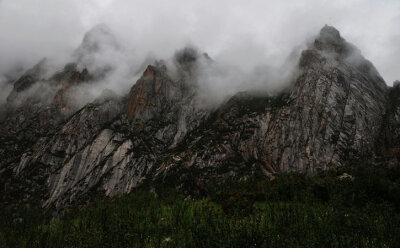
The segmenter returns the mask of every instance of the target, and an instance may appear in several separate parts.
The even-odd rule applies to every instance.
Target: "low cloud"
[[[207,52],[214,62],[212,66],[200,65],[198,69],[198,80],[202,90],[209,96],[210,101],[218,102],[226,96],[241,90],[277,89],[284,85],[295,60],[296,55],[303,45],[315,35],[324,24],[331,24],[341,31],[342,36],[359,47],[365,57],[373,63],[389,85],[396,79],[400,78],[398,67],[400,63],[400,50],[398,45],[400,41],[400,2],[395,0],[381,1],[363,0],[341,1],[252,1],[244,3],[238,0],[204,1],[189,1],[179,0],[168,2],[159,0],[151,2],[140,0],[131,1],[101,0],[78,1],[44,0],[39,2],[28,0],[1,0],[0,5],[0,29],[3,33],[0,37],[0,102],[4,100],[10,90],[9,75],[31,67],[44,57],[51,58],[52,71],[61,70],[66,63],[78,60],[81,67],[87,67],[90,72],[100,73],[108,69],[107,76],[101,78],[95,88],[86,83],[78,95],[83,95],[83,102],[91,100],[105,88],[109,88],[120,94],[124,94],[135,82],[146,63],[150,63],[156,59],[172,59],[176,51],[190,43],[200,52]],[[106,45],[89,57],[77,59],[77,50],[86,31],[102,22],[109,27],[118,46],[114,46],[114,40],[99,35],[102,44]]]

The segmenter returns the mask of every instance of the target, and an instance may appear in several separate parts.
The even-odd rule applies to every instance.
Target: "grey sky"
[[[187,44],[193,44],[201,50],[209,53],[211,57],[247,69],[260,64],[277,65],[297,46],[304,44],[306,40],[314,36],[325,23],[335,26],[347,40],[359,47],[366,58],[372,61],[390,86],[395,79],[400,79],[400,0],[375,1],[369,0],[337,0],[333,1],[309,0],[268,1],[264,0],[201,0],[197,1],[183,0],[130,0],[14,0],[0,0],[0,74],[19,64],[26,66],[32,65],[43,57],[52,57],[60,61],[67,60],[68,56],[79,44],[85,32],[98,23],[105,23],[109,25],[123,45],[128,48],[127,52],[138,61],[150,53],[159,58],[169,57],[176,50]]]

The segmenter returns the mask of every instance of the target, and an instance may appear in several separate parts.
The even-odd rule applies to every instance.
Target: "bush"
[[[0,214],[0,247],[396,247],[400,242],[399,185],[399,168],[384,168],[356,166],[331,171],[313,178],[303,174],[282,174],[272,181],[249,179],[227,179],[207,184],[207,198],[189,200],[172,188],[164,189],[156,194],[146,189],[140,189],[130,194],[112,199],[99,200],[81,209],[70,209],[57,219],[52,217],[49,211],[25,208],[17,210],[3,209]],[[337,178],[345,172],[353,176],[353,180]]]

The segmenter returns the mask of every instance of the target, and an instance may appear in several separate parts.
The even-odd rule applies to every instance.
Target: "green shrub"
[[[21,208],[17,210],[3,209],[0,214],[0,247],[397,247],[400,242],[399,188],[400,178],[399,168],[392,168],[361,166],[353,166],[331,171],[319,176],[312,177],[302,174],[282,174],[272,181],[256,179],[228,179],[208,183],[206,190],[209,197],[189,200],[172,188],[166,188],[156,193],[147,189],[139,189],[127,195],[111,199],[101,199],[81,209],[76,208],[70,209],[58,218],[53,218],[50,210]],[[352,175],[353,179],[339,179],[338,176],[345,172]]]

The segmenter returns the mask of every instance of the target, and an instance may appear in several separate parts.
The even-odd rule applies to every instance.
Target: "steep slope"
[[[59,209],[71,204],[80,204],[91,200],[97,195],[113,196],[128,192],[144,183],[162,184],[172,182],[189,194],[193,192],[201,193],[204,184],[211,179],[235,176],[239,177],[264,176],[271,178],[277,173],[288,171],[302,171],[313,173],[342,165],[352,160],[373,159],[381,154],[375,152],[378,141],[382,141],[382,133],[397,132],[398,112],[395,103],[391,109],[387,107],[398,101],[397,88],[389,89],[372,64],[362,56],[359,50],[342,38],[336,29],[326,26],[302,54],[290,85],[278,94],[271,95],[249,92],[241,92],[227,100],[215,109],[207,108],[199,103],[196,71],[199,60],[204,60],[212,67],[212,62],[208,56],[189,48],[175,53],[174,68],[168,68],[164,62],[156,62],[148,67],[126,96],[120,97],[107,90],[95,101],[79,109],[68,101],[70,89],[81,83],[95,83],[98,74],[80,68],[83,61],[95,61],[103,46],[91,41],[93,37],[102,36],[106,47],[118,48],[108,30],[101,26],[86,36],[82,46],[77,50],[78,64],[69,64],[61,73],[43,81],[55,88],[50,103],[36,108],[22,107],[1,124],[1,145],[0,154],[6,158],[0,163],[1,189],[2,201],[5,205],[34,202],[43,206],[55,206]],[[398,137],[393,135],[389,147],[397,147]],[[94,53],[86,59],[79,54],[87,50]],[[22,141],[30,137],[29,142]]]
[[[2,184],[0,188],[0,194],[5,205],[19,198],[24,199],[28,202],[37,197],[32,197],[32,192],[47,191],[43,184],[44,177],[41,175],[46,174],[40,169],[36,168],[27,172],[25,176],[15,174],[17,166],[26,155],[34,153],[37,149],[39,144],[46,141],[48,137],[54,135],[67,118],[81,108],[82,106],[70,97],[74,95],[74,90],[82,84],[86,84],[95,83],[95,77],[89,73],[88,69],[79,69],[77,63],[73,62],[68,64],[62,69],[56,72],[52,76],[48,77],[48,63],[51,63],[46,59],[44,59],[27,71],[19,78],[15,80],[13,89],[7,99],[7,103],[2,108],[2,119],[0,123],[0,154],[2,158],[0,161],[0,177]]]
[[[28,190],[32,192],[44,190],[42,182],[42,172],[35,169],[26,171],[28,174],[18,179],[18,174],[16,174],[16,167],[25,156],[35,152],[37,145],[56,133],[60,125],[73,113],[80,107],[67,100],[68,89],[73,86],[88,80],[88,74],[86,70],[78,71],[74,65],[69,65],[49,79],[35,79],[26,74],[16,81],[14,90],[11,92],[8,103],[5,107],[7,112],[7,118],[1,123],[0,130],[0,154],[3,158],[0,162],[0,176],[1,180],[4,185],[1,189],[4,197],[18,198],[23,191]],[[30,83],[22,90],[20,82]],[[31,199],[30,193],[23,198]],[[6,204],[8,201],[3,199]]]
[[[148,66],[142,77],[132,88],[125,103],[117,109],[104,108],[109,113],[116,116],[106,123],[102,123],[103,129],[93,131],[93,127],[84,128],[78,123],[68,123],[63,126],[71,129],[66,132],[73,137],[70,131],[76,130],[78,126],[81,132],[93,132],[95,136],[65,141],[64,134],[57,134],[45,149],[44,155],[40,155],[42,163],[47,164],[58,169],[49,177],[48,184],[51,196],[46,202],[46,205],[54,203],[58,206],[68,204],[77,201],[81,202],[87,195],[88,191],[99,192],[111,196],[121,193],[128,192],[146,178],[151,170],[155,166],[158,156],[166,150],[174,146],[189,131],[196,127],[208,114],[204,111],[196,108],[194,97],[183,81],[174,82],[167,75],[164,67]],[[54,157],[52,150],[55,146],[61,151],[71,151],[68,147],[71,143],[83,143],[84,145],[72,151],[72,153],[63,154],[56,163],[52,164]],[[89,119],[79,113],[75,117],[91,123],[99,123],[98,120]]]
[[[167,67],[160,62],[153,66],[148,66],[142,76],[135,84],[126,98],[120,98],[111,94],[107,94],[93,103],[86,106],[62,124],[55,134],[34,144],[37,149],[28,153],[24,153],[18,166],[14,168],[14,176],[25,178],[24,173],[35,168],[43,168],[44,172],[37,176],[46,182],[41,186],[49,191],[49,195],[42,195],[42,202],[46,207],[54,203],[58,207],[76,203],[81,203],[99,193],[111,196],[121,193],[128,192],[147,176],[159,157],[163,152],[176,146],[188,132],[197,127],[208,116],[208,111],[197,107],[195,87],[187,82],[183,78],[171,79],[167,72]]]
[[[395,81],[392,88],[389,89],[388,98],[388,102],[386,112],[383,119],[382,129],[380,138],[377,144],[377,148],[378,154],[382,157],[384,162],[393,165],[398,165],[400,161],[400,81]]]
[[[351,160],[369,159],[374,157],[375,143],[379,135],[387,100],[387,86],[371,63],[362,57],[357,49],[342,38],[337,30],[326,25],[310,47],[301,54],[298,75],[289,88],[279,95],[271,97],[259,96],[249,93],[240,93],[221,106],[213,118],[204,126],[204,130],[194,130],[184,142],[183,149],[170,156],[158,171],[161,178],[174,175],[182,180],[190,180],[200,185],[211,178],[223,175],[236,176],[249,175],[250,171],[261,171],[270,178],[276,173],[287,171],[306,171],[312,173],[342,165]]]

